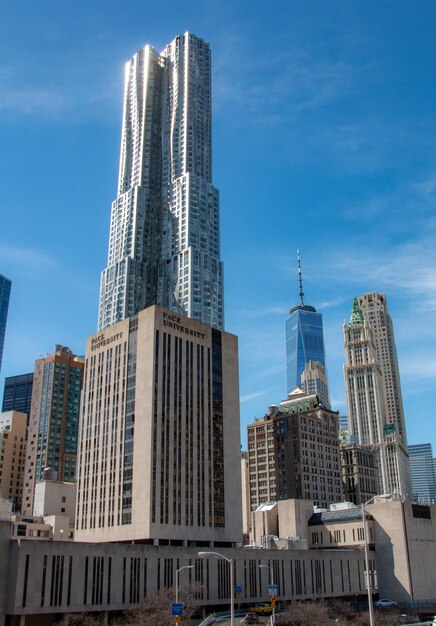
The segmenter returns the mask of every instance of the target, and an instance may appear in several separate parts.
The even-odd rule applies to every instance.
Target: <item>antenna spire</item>
[[[300,251],[298,248],[297,251],[298,267],[299,287],[299,292],[300,302],[301,306],[304,306],[304,295],[302,281],[301,261],[300,260]]]

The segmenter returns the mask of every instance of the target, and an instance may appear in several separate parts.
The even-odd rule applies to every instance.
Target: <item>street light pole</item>
[[[375,626],[374,614],[374,610],[372,596],[372,592],[371,579],[369,569],[369,556],[368,539],[367,526],[365,512],[365,507],[377,498],[384,499],[391,497],[391,494],[383,494],[381,495],[375,496],[370,499],[366,502],[361,504],[362,510],[362,514],[364,537],[364,543],[365,563],[367,582],[367,590],[369,610],[369,616],[370,626]]]
[[[262,564],[258,566],[260,567],[258,568],[268,568],[270,575],[270,584],[274,586],[274,572],[272,567],[268,565],[264,565]],[[275,626],[275,607],[273,607],[272,612],[271,620],[270,621],[272,626]]]
[[[230,622],[231,626],[234,626],[234,580],[233,559],[225,556],[220,553],[216,552],[211,552],[199,552],[198,555],[199,558],[217,557],[223,559],[229,563],[230,571]]]
[[[190,569],[194,567],[193,565],[186,565],[188,566],[184,566],[176,570],[176,603],[180,602],[179,601],[179,587],[178,583],[179,577],[179,572],[183,570],[184,569]]]

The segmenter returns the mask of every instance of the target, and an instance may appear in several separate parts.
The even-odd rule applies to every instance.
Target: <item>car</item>
[[[252,613],[267,615],[271,614],[272,610],[271,604],[267,603],[263,603],[261,604],[257,604],[249,609],[249,612],[254,612]]]
[[[249,624],[259,624],[259,618],[257,614],[253,612],[248,612],[244,617],[242,621],[242,623]]]
[[[374,605],[378,608],[392,608],[397,606],[397,602],[387,599],[379,599]]]

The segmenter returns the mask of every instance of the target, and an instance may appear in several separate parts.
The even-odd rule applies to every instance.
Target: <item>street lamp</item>
[[[268,568],[270,575],[270,584],[274,586],[274,574],[273,569],[270,565],[261,564],[260,566],[259,564],[259,569],[262,568]],[[276,625],[275,624],[275,607],[273,607],[272,612],[271,620],[270,621],[272,626]]]
[[[206,552],[199,552],[197,557],[202,558],[217,557],[223,559],[229,563],[230,571],[230,622],[231,626],[234,626],[234,602],[233,598],[234,594],[234,582],[233,559],[229,558],[217,552],[208,551]]]
[[[365,565],[367,577],[367,589],[369,610],[369,614],[370,626],[375,626],[374,615],[374,611],[372,597],[372,590],[369,569],[369,555],[368,546],[367,527],[365,513],[365,507],[377,498],[383,499],[390,498],[393,494],[383,494],[374,496],[366,502],[361,504],[362,510],[363,527],[364,535],[364,543],[365,561]]]
[[[179,577],[179,572],[183,570],[184,569],[190,569],[194,567],[193,565],[186,565],[188,566],[184,566],[176,570],[176,603],[180,602],[179,601],[179,587],[178,583]]]

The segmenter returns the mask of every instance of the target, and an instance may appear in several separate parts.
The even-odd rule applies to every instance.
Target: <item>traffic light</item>
[[[271,608],[273,608],[273,610],[276,606],[276,599],[275,597],[271,597],[270,600],[271,604]]]

